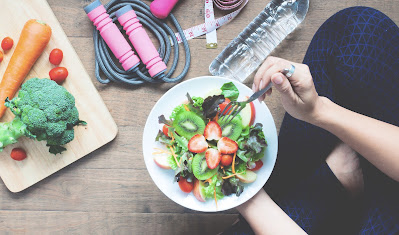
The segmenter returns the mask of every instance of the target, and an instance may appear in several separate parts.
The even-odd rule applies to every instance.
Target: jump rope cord
[[[143,63],[140,64],[139,67],[128,71],[121,69],[115,64],[110,54],[108,47],[96,28],[94,29],[93,36],[95,52],[95,75],[98,81],[104,84],[111,82],[125,83],[131,85],[139,85],[146,82],[153,83],[166,82],[171,83],[178,82],[186,76],[191,62],[191,55],[188,43],[181,27],[174,15],[170,13],[169,17],[176,28],[182,39],[182,43],[185,51],[185,64],[181,73],[174,78],[171,77],[175,71],[179,60],[179,46],[174,31],[164,22],[153,16],[148,5],[139,0],[112,0],[104,6],[113,21],[116,22],[115,12],[122,7],[129,5],[133,8],[141,24],[151,31],[156,37],[160,44],[158,51],[165,64],[167,64],[170,58],[172,47],[170,40],[172,40],[174,53],[172,64],[168,72],[156,78],[150,77],[148,72]],[[103,79],[100,74],[100,69],[107,78]]]

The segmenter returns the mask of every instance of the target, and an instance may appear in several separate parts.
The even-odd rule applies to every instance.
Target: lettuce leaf
[[[239,95],[239,91],[235,85],[234,86],[233,82],[228,82],[230,83],[226,83],[221,87],[222,93],[222,94],[225,98],[229,98],[232,101],[236,101]]]
[[[174,170],[175,170],[179,167],[178,166],[173,156],[171,155],[169,155],[167,159],[168,165]]]
[[[202,109],[202,105],[204,101],[205,100],[201,97],[197,97],[193,96],[192,98],[193,102],[193,106],[200,109],[202,111],[203,111]]]
[[[205,198],[214,198],[214,192],[216,188],[216,197],[218,200],[223,198],[224,196],[224,194],[222,192],[222,186],[223,180],[217,175],[219,174],[215,174],[212,178],[210,183],[209,184],[209,185],[203,187],[203,191]]]
[[[188,141],[185,137],[181,136],[178,135],[174,130],[174,128],[170,128],[169,126],[169,129],[173,135],[177,144],[177,145],[181,147],[184,152],[188,151]]]
[[[260,159],[264,156],[264,152],[267,145],[263,131],[263,126],[258,122],[255,126],[251,127],[245,128],[238,139],[237,142],[239,149],[237,152],[237,157],[246,163],[250,162],[254,162]]]
[[[184,104],[180,104],[182,105],[177,106],[173,109],[172,113],[169,118],[173,120],[174,120],[176,116],[182,112],[186,111],[184,107]]]
[[[203,113],[206,119],[207,118],[211,119],[214,117],[215,117],[219,109],[219,104],[223,103],[225,99],[223,95],[213,95],[215,96],[210,96],[205,99],[202,105]]]
[[[155,141],[159,141],[159,142],[168,146],[171,146],[173,144],[172,140],[168,137],[160,130],[159,131],[155,139]]]

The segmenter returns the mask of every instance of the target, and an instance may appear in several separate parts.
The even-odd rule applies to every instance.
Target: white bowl
[[[274,167],[277,155],[278,143],[276,127],[272,115],[264,102],[254,101],[255,108],[256,112],[255,123],[262,123],[264,132],[268,145],[265,152],[265,156],[262,159],[264,165],[260,170],[256,171],[257,177],[255,182],[248,184],[244,184],[244,192],[238,197],[235,195],[226,196],[222,199],[218,200],[217,207],[214,200],[209,199],[205,202],[198,201],[192,193],[185,193],[180,190],[178,183],[174,182],[174,171],[163,169],[156,165],[153,159],[154,148],[165,148],[162,144],[156,142],[155,138],[159,131],[163,125],[158,123],[158,116],[163,114],[168,119],[173,109],[185,100],[187,91],[192,96],[199,96],[204,97],[207,92],[216,88],[220,88],[225,82],[233,82],[238,89],[240,93],[238,100],[244,100],[244,96],[251,96],[253,93],[251,89],[239,82],[221,77],[205,76],[194,78],[179,84],[172,88],[161,97],[155,105],[149,115],[144,129],[143,140],[143,151],[145,163],[149,173],[154,182],[165,195],[175,202],[187,208],[198,211],[209,212],[213,212],[227,210],[238,206],[253,197],[264,185],[268,179]]]

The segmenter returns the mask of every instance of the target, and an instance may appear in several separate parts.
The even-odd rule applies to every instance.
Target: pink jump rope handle
[[[151,77],[160,77],[164,76],[164,72],[167,68],[165,64],[160,57],[158,52],[145,30],[142,26],[137,17],[134,11],[130,5],[126,5],[118,10],[116,13],[118,20],[123,27],[129,37],[129,41],[130,40],[143,63],[145,64]]]
[[[136,69],[140,62],[139,58],[135,55],[130,46],[116,25],[112,21],[112,20],[106,12],[106,10],[99,0],[97,0],[92,3],[84,8],[89,18],[97,28],[99,30],[100,34],[108,46],[116,57],[120,62],[125,71],[132,70]]]
[[[150,9],[153,15],[160,19],[165,19],[169,14],[172,10],[173,8],[179,0],[154,0],[150,5]]]

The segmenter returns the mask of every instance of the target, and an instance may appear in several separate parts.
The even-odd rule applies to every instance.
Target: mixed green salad
[[[255,117],[255,109],[253,104],[249,103],[229,124],[223,119],[218,119],[219,115],[231,101],[236,101],[239,95],[239,91],[233,82],[223,84],[221,88],[210,92],[206,97],[192,97],[187,93],[188,102],[181,104],[174,108],[168,119],[163,115],[159,116],[159,123],[164,125],[156,137],[156,141],[162,143],[166,148],[157,150],[154,154],[154,162],[163,169],[173,169],[175,173],[175,179],[179,184],[182,191],[188,193],[192,192],[199,201],[205,201],[209,198],[214,198],[216,202],[226,196],[233,194],[240,196],[244,189],[243,183],[253,183],[256,179],[256,172],[263,164],[261,159],[267,146],[261,123],[253,124]]]

